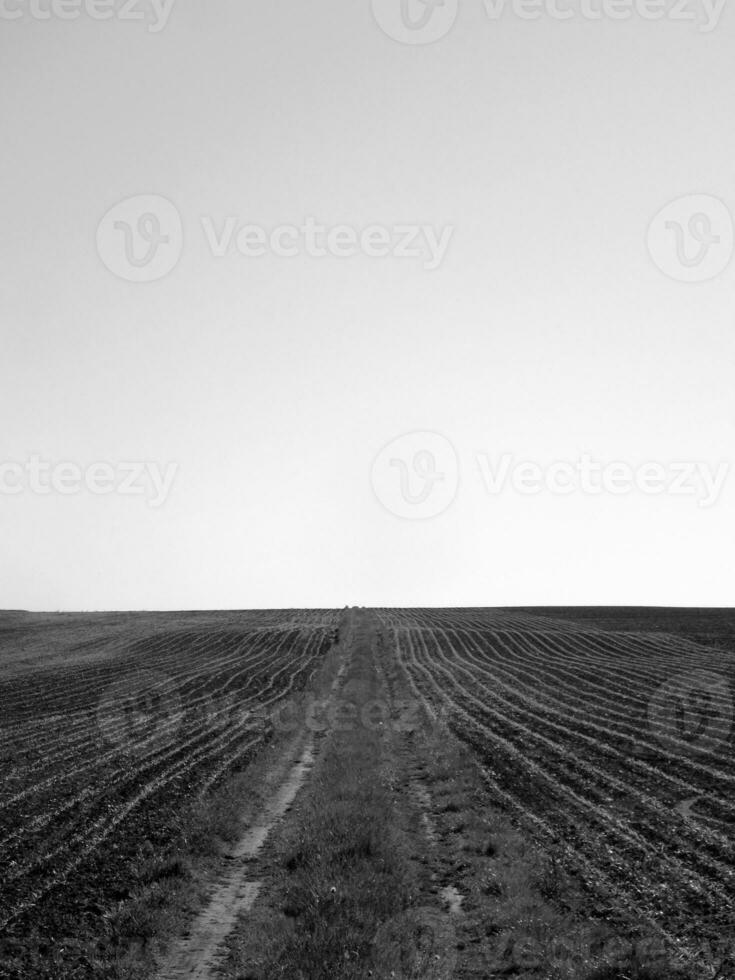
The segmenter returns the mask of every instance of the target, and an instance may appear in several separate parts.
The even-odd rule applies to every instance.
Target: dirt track
[[[261,888],[261,882],[250,878],[249,863],[257,856],[275,823],[284,815],[292,804],[313,763],[313,739],[306,737],[298,760],[290,766],[284,779],[257,819],[227,857],[232,861],[231,866],[221,877],[206,908],[198,916],[188,933],[174,949],[158,975],[159,980],[179,980],[186,977],[192,980],[209,980],[213,976],[222,944],[241,913],[250,910]]]
[[[211,896],[205,908],[199,913],[187,932],[171,949],[157,975],[157,980],[211,980],[215,977],[224,942],[242,913],[247,912],[257,899],[263,883],[253,873],[253,864],[275,825],[287,813],[312,769],[316,747],[313,734],[306,729],[296,733],[295,737],[282,746],[281,753],[268,770],[267,777],[272,789],[264,804],[241,838],[225,857],[230,863],[214,884]],[[347,631],[340,644],[337,664],[326,700],[333,701],[349,659],[352,628],[350,619]]]
[[[230,856],[232,864],[216,883],[207,906],[171,954],[157,980],[288,976],[324,980],[396,975],[415,980],[471,980],[514,972],[535,980],[576,980],[614,961],[618,949],[632,947],[630,936],[657,961],[667,954],[655,934],[633,925],[622,907],[602,915],[596,913],[596,893],[563,869],[558,850],[547,852],[531,842],[494,804],[480,754],[449,728],[437,702],[450,682],[446,680],[434,699],[423,696],[397,650],[395,632],[384,628],[374,613],[353,611],[320,694],[320,735],[306,723],[270,769],[271,792]],[[665,967],[667,978],[690,976]]]

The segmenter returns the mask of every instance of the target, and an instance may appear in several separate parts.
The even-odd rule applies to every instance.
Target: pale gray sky
[[[39,609],[569,603],[733,604],[735,471],[710,507],[695,495],[628,493],[488,493],[477,458],[510,455],[546,467],[553,461],[696,462],[715,467],[732,459],[735,431],[735,261],[703,283],[686,283],[661,271],[647,249],[647,226],[667,203],[688,195],[709,195],[735,213],[735,14],[726,9],[712,31],[685,20],[590,20],[576,1],[573,19],[525,21],[510,9],[494,21],[480,0],[462,0],[452,29],[433,44],[404,44],[380,30],[369,1],[176,1],[161,31],[122,16],[39,20],[24,0],[4,0],[17,19],[0,19],[2,153],[0,160],[1,463],[123,463],[178,464],[175,479],[162,507],[143,495],[20,491],[0,494],[0,606]],[[201,219],[220,232],[228,216],[267,230],[312,218],[328,227],[419,225],[452,232],[449,247],[435,270],[411,257],[213,254]],[[457,494],[442,513],[417,521],[390,512],[370,478],[374,459],[386,444],[418,429],[450,439],[459,464]],[[176,206],[183,228],[183,252],[168,276],[134,283],[107,268],[97,244],[98,225],[115,204],[138,195],[160,195]],[[709,5],[691,0],[685,9],[705,19]],[[107,248],[124,231],[110,220]]]

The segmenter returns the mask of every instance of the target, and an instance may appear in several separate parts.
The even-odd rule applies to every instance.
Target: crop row
[[[303,623],[294,611],[264,622],[262,614],[229,614],[220,627],[205,626],[156,631],[148,636],[134,636],[127,644],[115,638],[107,655],[90,662],[64,657],[65,670],[41,670],[0,682],[0,708],[9,722],[2,729],[2,789],[0,793],[0,873],[4,882],[0,902],[0,934],[20,934],[30,913],[35,926],[58,915],[60,906],[70,915],[75,892],[83,905],[94,894],[98,903],[108,900],[105,878],[120,884],[141,840],[166,840],[166,820],[187,800],[208,792],[225,773],[245,761],[267,737],[262,714],[308,683],[335,637],[335,620],[305,612]],[[102,846],[118,858],[113,868],[99,860]],[[75,875],[81,887],[69,887]]]
[[[618,909],[634,910],[672,940],[686,939],[690,946],[732,928],[735,917],[735,847],[733,843],[735,770],[732,763],[732,655],[659,634],[631,634],[579,628],[566,630],[529,614],[436,610],[403,612],[380,610],[383,626],[393,632],[395,649],[415,694],[479,752],[488,784],[499,802],[547,846],[553,843],[603,902],[612,900]],[[701,799],[702,809],[683,815],[681,802]]]

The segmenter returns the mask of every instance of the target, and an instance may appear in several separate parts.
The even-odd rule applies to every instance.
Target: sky
[[[460,0],[268,1],[114,0],[4,0],[0,5],[0,202],[0,419],[0,607],[39,610],[562,604],[733,605],[735,272],[731,213],[735,213],[735,13],[702,0],[547,0]]]

